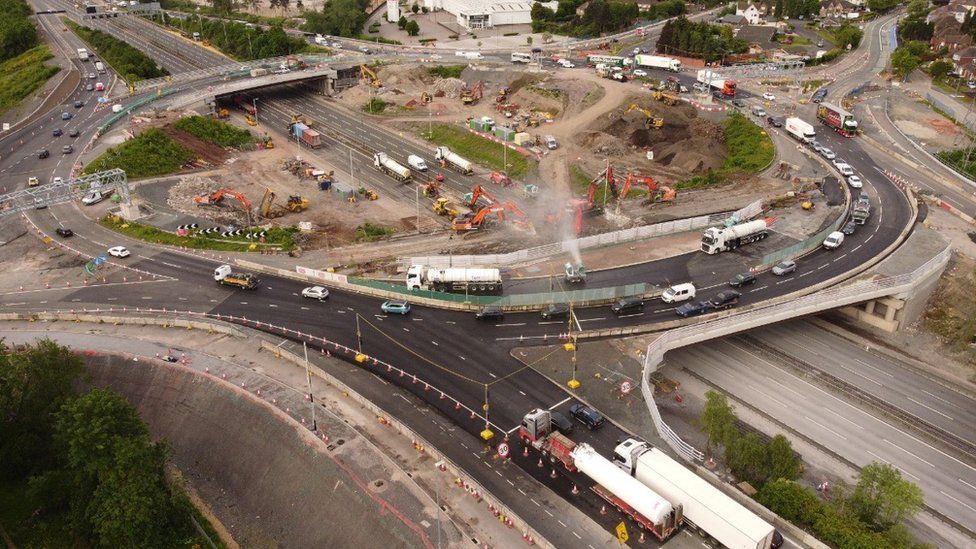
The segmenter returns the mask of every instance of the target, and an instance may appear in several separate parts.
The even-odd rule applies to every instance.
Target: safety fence
[[[157,93],[145,96],[125,106],[119,111],[110,116],[104,123],[99,126],[97,134],[101,134],[119,120],[128,115],[132,112],[146,105],[159,99],[170,95],[177,92],[177,89],[169,89],[165,90],[161,90]]]
[[[763,266],[768,266],[773,265],[785,259],[797,257],[822,245],[827,236],[831,233],[838,230],[847,220],[846,210],[845,213],[837,218],[827,227],[816,234],[800,242],[786,248],[772,252],[763,256],[761,262]]]
[[[676,452],[690,460],[701,462],[702,453],[684,442],[662,419],[656,405],[648,379],[662,364],[666,352],[685,346],[798,317],[908,291],[943,269],[951,257],[952,249],[948,247],[910,273],[852,283],[845,286],[835,287],[808,295],[721,318],[667,331],[648,345],[644,359],[642,377],[642,393],[658,432]]]
[[[524,249],[502,254],[417,256],[408,258],[399,258],[398,263],[403,267],[419,264],[437,267],[463,267],[486,266],[505,267],[542,260],[564,253],[571,253],[581,250],[623,243],[695,230],[721,223],[732,217],[740,221],[756,216],[762,212],[762,200],[757,200],[736,211],[676,220],[600,234]]]

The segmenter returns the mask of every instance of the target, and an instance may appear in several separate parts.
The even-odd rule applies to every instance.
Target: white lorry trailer
[[[435,148],[435,159],[441,162],[443,166],[464,175],[471,175],[473,172],[473,166],[471,162],[455,153],[451,152],[449,148],[445,146]]]
[[[810,124],[797,117],[790,117],[785,120],[784,128],[789,135],[803,143],[810,144],[816,137],[814,127]]]
[[[782,544],[782,539],[771,525],[701,477],[649,444],[633,439],[628,439],[616,447],[613,458],[616,465],[646,486],[663,497],[673,506],[681,509],[684,523],[691,523],[729,549],[772,549]]]
[[[409,290],[421,289],[455,293],[462,293],[480,295],[501,295],[503,287],[500,271],[496,268],[472,268],[456,267],[442,268],[423,265],[412,265],[407,269],[406,285]]]
[[[409,182],[412,178],[411,171],[391,158],[385,153],[381,152],[374,154],[374,166],[378,169],[402,182]]]
[[[88,61],[89,59],[89,54],[86,48],[78,48],[77,51],[78,56],[81,61]]]
[[[666,70],[674,72],[679,72],[681,69],[681,64],[680,60],[671,57],[651,55],[636,55],[635,58],[636,64],[641,67]]]
[[[765,239],[768,235],[768,224],[765,218],[722,228],[710,227],[704,231],[701,243],[701,250],[707,254],[712,255],[724,251],[734,250],[742,245]]]
[[[716,89],[722,93],[725,97],[734,97],[737,89],[737,84],[734,80],[728,79],[717,74],[710,69],[702,69],[697,72],[697,82],[701,83]]]

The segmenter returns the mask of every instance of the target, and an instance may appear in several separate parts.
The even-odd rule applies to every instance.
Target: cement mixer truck
[[[471,175],[473,172],[473,167],[471,162],[453,152],[452,153],[448,147],[443,146],[435,148],[435,159],[441,162],[444,167],[465,175]]]
[[[707,254],[711,255],[726,251],[733,250],[743,245],[765,239],[768,235],[768,229],[769,221],[761,219],[722,228],[710,227],[703,233],[701,244],[701,250]]]
[[[384,153],[381,152],[374,154],[374,166],[378,169],[402,182],[409,182],[412,178],[410,170],[397,162]]]

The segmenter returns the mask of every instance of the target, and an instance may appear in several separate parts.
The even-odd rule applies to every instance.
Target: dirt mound
[[[211,193],[223,187],[221,183],[213,179],[196,175],[189,175],[180,178],[179,182],[172,186],[169,190],[167,204],[174,209],[211,220],[220,225],[247,225],[248,215],[241,204],[231,197],[225,197],[221,207],[201,207],[193,200],[197,196]]]
[[[226,161],[229,156],[228,152],[222,148],[212,143],[208,142],[188,133],[170,126],[163,126],[161,131],[178,143],[193,152],[197,159],[203,163],[215,166],[222,164]]]
[[[460,97],[461,91],[467,88],[467,87],[464,81],[456,78],[437,79],[432,86],[431,86],[437,96],[445,96],[452,99],[456,99]]]

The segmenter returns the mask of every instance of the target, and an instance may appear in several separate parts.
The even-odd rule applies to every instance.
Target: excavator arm
[[[478,199],[484,197],[488,201],[489,205],[494,204],[497,200],[480,185],[476,185],[472,190],[472,198],[467,204],[470,209],[475,210],[478,206]]]
[[[250,210],[251,206],[246,197],[241,193],[228,189],[219,189],[213,193],[200,195],[194,198],[194,201],[199,205],[216,205],[222,202],[225,195],[235,198],[241,203],[245,210]]]

